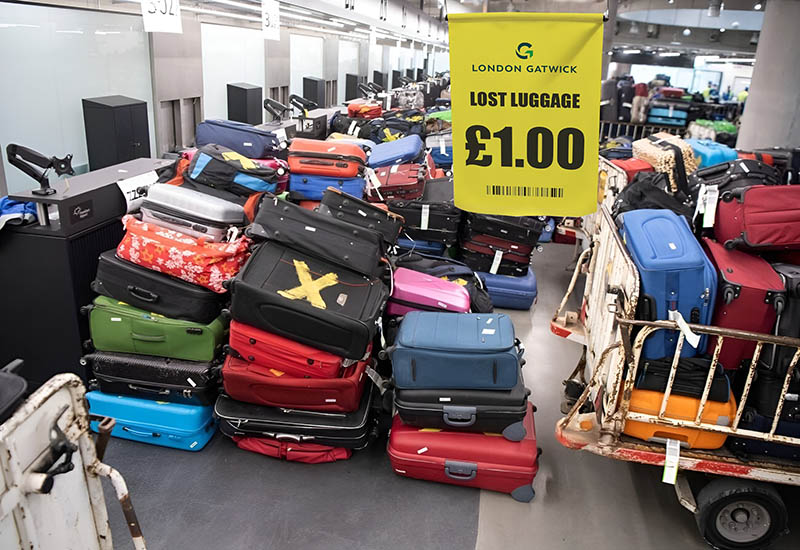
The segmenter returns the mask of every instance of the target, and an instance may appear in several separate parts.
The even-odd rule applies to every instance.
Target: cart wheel
[[[787,531],[787,510],[778,492],[768,484],[735,479],[716,479],[705,486],[697,496],[697,511],[695,515],[699,530],[707,542],[715,548],[722,550],[754,550],[766,548],[779,536]]]

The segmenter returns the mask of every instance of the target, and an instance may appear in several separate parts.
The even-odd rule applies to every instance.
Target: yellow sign
[[[315,307],[322,309],[326,309],[326,304],[320,293],[323,289],[338,284],[338,277],[336,273],[328,273],[316,279],[312,279],[310,271],[307,265],[304,261],[294,260],[293,262],[300,285],[291,289],[278,291],[279,296],[289,299],[306,299]]]
[[[596,210],[597,186],[599,113],[603,20],[600,14],[519,13],[449,14],[451,90],[455,202],[462,209],[486,214],[580,216]]]

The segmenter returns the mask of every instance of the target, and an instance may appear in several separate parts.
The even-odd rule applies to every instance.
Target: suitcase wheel
[[[535,496],[535,491],[531,485],[526,485],[519,487],[512,491],[511,496],[515,501],[526,503],[531,501]]]

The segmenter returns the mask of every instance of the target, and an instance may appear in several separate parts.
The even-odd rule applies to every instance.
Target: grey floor
[[[240,450],[218,434],[202,452],[191,453],[113,439],[104,460],[125,475],[150,550],[252,549],[345,550],[517,550],[574,548],[655,550],[708,548],[698,536],[693,517],[679,505],[670,486],[662,484],[659,469],[615,461],[561,447],[552,434],[559,415],[561,381],[573,370],[581,351],[577,345],[549,333],[549,321],[571,276],[565,269],[572,256],[571,246],[549,245],[533,259],[539,283],[539,302],[532,312],[509,312],[526,349],[525,379],[537,408],[538,445],[543,448],[534,501],[524,505],[505,495],[406,479],[393,474],[382,443],[354,455],[351,460],[322,466],[285,463]],[[800,548],[800,489],[780,488],[792,514],[791,532],[773,548],[783,550]],[[123,519],[111,493],[106,492],[116,548],[132,548]]]

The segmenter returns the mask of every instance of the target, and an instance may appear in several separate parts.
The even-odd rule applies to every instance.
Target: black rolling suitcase
[[[239,402],[224,394],[219,396],[214,407],[214,412],[220,421],[220,431],[228,437],[241,436],[267,437],[282,440],[292,440],[301,443],[312,443],[340,448],[357,449],[366,447],[375,431],[373,420],[372,400],[374,385],[369,382],[362,396],[359,409],[350,413],[333,413],[269,407]]]
[[[786,305],[777,320],[777,335],[800,339],[800,266],[781,263],[776,263],[771,266],[780,276],[784,283],[786,291]],[[797,348],[782,346],[778,346],[773,350],[773,346],[765,346],[762,355],[765,365],[778,376],[784,376]],[[795,377],[800,379],[800,361],[795,368]]]
[[[17,407],[22,403],[27,391],[27,381],[17,373],[23,366],[23,360],[17,359],[0,369],[0,425],[13,415]]]
[[[218,317],[223,306],[224,296],[205,288],[137,265],[117,257],[114,249],[101,253],[99,259],[96,278],[91,285],[94,292],[126,303],[134,307],[171,318],[207,324]]]
[[[680,359],[673,383],[672,394],[701,399],[712,360],[698,357]],[[635,385],[636,389],[653,391],[661,393],[665,392],[671,369],[672,357],[654,360],[650,359],[644,361],[637,378]],[[724,403],[728,402],[730,398],[730,383],[720,363],[716,367],[708,397],[709,400]]]
[[[788,184],[796,184],[800,183],[800,148],[787,149],[779,148],[773,148],[771,149],[758,149],[753,152],[758,153],[763,153],[772,155],[775,167],[782,176],[783,183]]]
[[[385,253],[385,246],[381,233],[364,227],[360,227],[328,215],[306,209],[292,203],[275,198],[262,201],[254,222],[247,232],[250,237],[257,240],[271,240],[299,250],[305,251],[314,256],[363,274],[376,276],[382,273],[384,269],[381,260]]]
[[[700,185],[717,186],[721,197],[724,192],[755,185],[776,185],[781,183],[780,174],[775,168],[756,160],[746,159],[739,159],[702,168],[689,175],[688,180],[689,189],[693,199],[697,201]]]
[[[218,393],[220,364],[213,362],[197,362],[154,356],[106,352],[94,352],[83,357],[80,362],[91,369],[97,388],[104,393],[134,396],[140,398],[193,405],[213,405]]]
[[[379,232],[387,244],[391,245],[395,244],[402,230],[404,220],[402,216],[378,207],[374,204],[348,194],[332,187],[325,189],[319,208],[319,212],[349,223]]]
[[[545,221],[537,217],[490,216],[482,214],[470,213],[466,219],[472,232],[486,235],[530,246],[535,246],[545,225]]]
[[[387,203],[390,210],[404,217],[405,221],[404,230],[411,239],[444,243],[448,245],[454,244],[457,240],[462,218],[462,211],[453,204],[453,178],[438,178],[426,181],[424,192],[420,200],[391,200]]]
[[[631,112],[634,93],[633,82],[629,79],[622,79],[617,83],[618,103],[618,121],[629,122],[631,121]]]
[[[507,439],[520,442],[526,435],[522,421],[525,416],[530,391],[526,388],[520,371],[518,384],[512,390],[447,390],[415,389],[395,390],[395,403],[398,413],[405,424],[426,428],[462,431],[500,433]]]
[[[232,294],[231,315],[236,320],[348,359],[362,359],[377,330],[377,323],[388,296],[388,289],[379,279],[363,275],[269,240],[262,244],[250,258],[238,275],[227,283]]]
[[[528,273],[529,263],[524,264],[517,262],[500,260],[495,268],[495,256],[480,252],[467,249],[462,246],[459,255],[461,261],[475,271],[520,277],[525,277]]]

